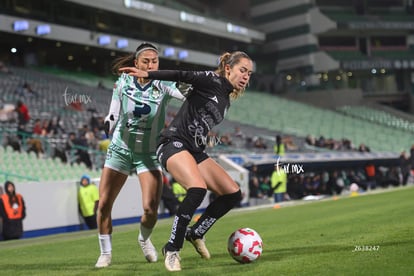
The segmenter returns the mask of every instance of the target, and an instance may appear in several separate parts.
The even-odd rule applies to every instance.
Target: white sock
[[[99,234],[98,236],[100,248],[101,254],[111,254],[112,248],[112,238],[111,234]]]
[[[146,241],[150,236],[153,230],[152,228],[148,228],[144,226],[141,223],[140,228],[140,232],[138,238],[138,239],[142,241]]]

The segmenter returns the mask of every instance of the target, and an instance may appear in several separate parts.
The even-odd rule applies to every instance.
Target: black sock
[[[217,220],[223,216],[235,206],[241,199],[241,191],[236,191],[238,192],[217,197],[214,201],[209,204],[205,211],[196,223],[191,227],[192,231],[191,235],[194,237],[202,238],[206,233],[213,225]]]
[[[174,219],[170,237],[168,242],[165,247],[167,251],[176,251],[180,250],[183,246],[186,231],[188,226],[195,211],[199,206],[202,202],[206,193],[206,189],[200,188],[191,188],[187,190],[186,198],[181,202]]]

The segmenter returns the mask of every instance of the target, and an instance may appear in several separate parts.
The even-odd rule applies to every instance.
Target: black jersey
[[[148,72],[150,79],[167,80],[191,84],[193,89],[180,109],[176,116],[170,124],[161,134],[161,142],[165,139],[176,139],[184,143],[187,149],[194,152],[200,152],[204,150],[206,146],[209,131],[223,120],[226,113],[230,105],[230,94],[233,90],[233,86],[226,78],[222,77],[211,71],[184,71],[162,70]]]

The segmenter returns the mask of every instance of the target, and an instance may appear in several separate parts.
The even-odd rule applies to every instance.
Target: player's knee
[[[240,188],[237,192],[226,195],[225,195],[230,203],[231,204],[234,206],[235,205],[242,200],[242,194]]]
[[[157,211],[158,211],[156,206],[154,205],[149,204],[144,206],[143,205],[143,210],[145,215],[148,217],[156,217],[157,215]]]
[[[98,204],[97,211],[98,212],[103,216],[109,216],[111,213],[113,204],[108,200],[102,199],[100,199]]]
[[[184,200],[185,201],[192,206],[196,208],[201,204],[206,194],[207,190],[203,188],[190,188],[189,190],[188,188],[187,194]]]

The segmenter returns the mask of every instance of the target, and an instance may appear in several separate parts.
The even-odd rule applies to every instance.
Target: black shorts
[[[165,140],[160,142],[160,143],[157,148],[156,152],[158,160],[166,171],[168,171],[167,168],[166,164],[168,159],[175,154],[185,150],[189,152],[194,158],[197,164],[198,164],[210,157],[209,156],[209,155],[203,151],[204,152],[192,152],[187,149],[184,143],[176,139],[172,140],[167,139]]]

